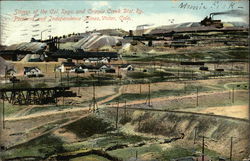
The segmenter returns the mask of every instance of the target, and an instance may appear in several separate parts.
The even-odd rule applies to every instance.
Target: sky
[[[149,1],[151,0],[143,1],[120,1],[116,0],[110,1],[71,1],[1,1],[1,9],[0,13],[1,17],[1,43],[5,45],[30,41],[31,37],[34,37],[40,40],[41,34],[43,39],[48,38],[48,36],[60,36],[71,33],[80,33],[96,29],[114,29],[135,30],[138,25],[158,26],[176,24],[186,22],[199,22],[206,16],[213,12],[222,12],[232,10],[239,10],[243,12],[243,14],[239,16],[227,15],[228,16],[218,15],[214,19],[220,19],[223,21],[238,21],[248,23],[248,12],[249,8],[248,1],[244,0],[217,0],[201,1],[197,0],[189,1],[173,0]]]

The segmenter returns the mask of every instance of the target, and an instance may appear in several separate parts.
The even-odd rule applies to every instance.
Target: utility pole
[[[118,120],[119,106],[119,100],[117,101],[116,114],[116,130],[118,130]]]
[[[100,86],[100,81],[99,70],[97,72],[98,83]]]
[[[205,147],[204,140],[204,134],[202,137],[202,161],[204,161],[204,145]]]
[[[148,87],[148,106],[151,106],[151,84],[149,82]]]
[[[186,82],[184,82],[184,89],[186,95]]]
[[[141,83],[139,87],[140,95],[141,93]]]
[[[68,86],[69,88],[69,70],[67,73],[67,78]]]
[[[64,92],[63,94],[63,107],[64,105]]]
[[[230,142],[230,161],[232,161],[232,156],[233,142],[233,137],[231,137]]]
[[[235,98],[234,93],[234,88],[233,86],[232,93],[232,102],[234,105],[234,98],[235,100],[234,96]]]
[[[80,86],[79,84],[78,91],[78,95],[80,95]]]
[[[77,73],[77,84],[79,84],[78,71]]]
[[[197,131],[197,127],[195,127],[194,130],[195,130],[194,133],[194,145],[196,142],[196,137]]]
[[[127,110],[126,107],[127,109],[126,104],[126,99],[125,101],[124,114],[124,118],[126,119]]]
[[[46,72],[47,74],[47,63],[45,64]]]
[[[185,66],[183,72],[184,72],[183,75],[186,76],[185,70]]]
[[[2,100],[3,98],[3,119],[2,117],[3,121],[2,124],[3,122],[3,129],[5,129],[5,101],[4,103],[5,99],[3,94],[2,96],[3,96]]]
[[[93,107],[93,111],[94,111],[98,108],[96,100],[95,91],[95,84],[93,82],[93,97],[92,101]]]
[[[62,86],[62,71],[60,69],[60,80]]]
[[[5,81],[7,81],[7,70],[8,68],[6,64],[5,69]]]
[[[55,98],[56,107],[57,105],[57,101],[58,103],[57,95]]]
[[[197,94],[196,101],[196,105],[197,107],[199,103],[198,100],[199,95],[198,94],[199,90],[198,92],[198,86],[197,88]]]
[[[232,77],[233,75],[233,63],[232,61],[231,71]]]
[[[55,78],[56,80],[56,64],[54,67]]]
[[[140,114],[139,119],[138,127],[139,131],[141,127],[141,119],[142,119]]]

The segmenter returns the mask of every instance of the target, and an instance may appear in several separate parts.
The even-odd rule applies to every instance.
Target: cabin
[[[28,77],[42,77],[45,75],[43,75],[41,70],[37,67],[24,67],[24,75]]]
[[[98,64],[96,65],[82,65],[80,66],[84,69],[86,69],[90,72],[99,72],[99,71],[103,72],[107,70],[107,69],[111,69],[110,68],[108,65],[102,64]]]
[[[200,67],[199,70],[204,71],[208,71],[208,67]]]
[[[72,68],[69,72],[78,73],[84,73],[88,72],[88,69],[86,68],[81,67],[83,66],[76,66]]]
[[[99,69],[101,71],[99,72],[108,73],[115,73],[116,72],[115,69],[109,66],[107,66],[107,67]]]
[[[121,70],[128,71],[133,71],[134,69],[134,67],[130,64],[124,64],[119,67]]]
[[[215,69],[215,71],[222,72],[224,72],[224,69]]]
[[[89,58],[84,61],[87,63],[109,63],[109,60],[106,58],[100,58],[102,59],[96,58]]]
[[[64,72],[69,71],[76,66],[74,62],[62,62],[62,64],[56,68],[56,71],[60,72]]]
[[[6,75],[9,76],[13,76],[17,73],[15,69],[9,69],[6,71]]]

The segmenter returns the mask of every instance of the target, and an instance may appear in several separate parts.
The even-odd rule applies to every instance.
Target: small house
[[[13,76],[17,73],[16,70],[11,68],[12,69],[8,69],[6,72],[6,75],[11,76]]]
[[[105,70],[111,68],[109,66],[102,64],[101,65],[97,65],[97,67],[99,70],[100,71]]]
[[[72,68],[69,72],[80,73],[84,73],[88,72],[88,69],[87,68],[83,68],[83,66],[76,66]]]
[[[215,69],[215,71],[222,72],[224,72],[224,69]]]
[[[100,58],[89,58],[84,61],[87,63],[109,63],[109,60],[106,58],[98,59]]]
[[[24,67],[24,75],[28,77],[42,77],[43,75],[41,70],[37,67]]]
[[[134,69],[132,65],[130,64],[124,64],[119,67],[121,70],[128,71],[133,71]]]
[[[96,65],[82,65],[80,66],[84,69],[86,69],[90,72],[93,72],[104,71],[109,68],[111,68],[104,64],[98,64]]]
[[[199,68],[199,70],[204,71],[208,71],[208,67],[203,67],[203,66]]]
[[[73,62],[62,62],[62,64],[56,68],[56,71],[60,72],[64,72],[69,71],[73,68],[75,67],[75,63]]]
[[[99,71],[105,73],[115,73],[116,72],[115,69],[110,66],[104,66],[100,68]]]

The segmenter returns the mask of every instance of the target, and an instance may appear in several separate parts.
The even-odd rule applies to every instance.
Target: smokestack
[[[133,36],[133,31],[131,30],[129,30],[129,36]]]

